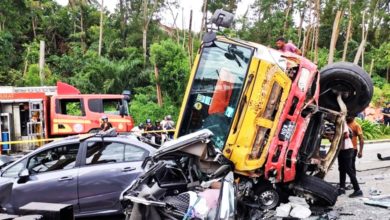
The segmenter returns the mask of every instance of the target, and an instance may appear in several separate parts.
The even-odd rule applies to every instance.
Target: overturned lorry
[[[217,35],[213,31],[213,24],[219,29],[229,27],[233,18],[232,14],[219,10],[212,17],[211,27],[204,37],[192,69],[176,128],[176,138],[180,138],[203,129],[210,131],[213,135],[200,134],[199,142],[208,144],[200,152],[198,144],[176,143],[177,147],[167,153],[152,156],[145,164],[145,169],[152,168],[122,194],[122,201],[131,201],[137,205],[158,207],[156,212],[175,219],[187,215],[187,210],[194,208],[189,199],[187,208],[177,207],[177,202],[172,202],[172,196],[180,197],[189,191],[202,192],[201,183],[215,179],[224,180],[227,172],[220,172],[220,168],[229,165],[234,173],[235,197],[235,207],[239,208],[239,218],[246,219],[258,210],[266,210],[274,208],[289,195],[298,195],[307,199],[311,204],[334,205],[338,197],[337,189],[322,179],[334,162],[344,137],[345,116],[355,114],[363,110],[370,102],[373,92],[372,81],[366,72],[357,65],[344,62],[331,64],[318,71],[317,66],[304,57],[287,52],[283,53],[259,44]],[[324,139],[330,139],[330,146],[322,150],[320,142]],[[127,208],[127,213],[131,213],[131,203],[123,202]],[[216,219],[226,216],[226,212],[216,214]],[[155,167],[160,163],[165,163],[165,166]],[[225,195],[221,186],[221,198]],[[175,178],[181,180],[175,185]]]

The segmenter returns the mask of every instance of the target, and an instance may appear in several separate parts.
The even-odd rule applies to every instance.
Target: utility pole
[[[40,42],[40,46],[39,61],[39,74],[41,85],[42,87],[44,84],[44,73],[45,57],[45,42],[41,40]]]

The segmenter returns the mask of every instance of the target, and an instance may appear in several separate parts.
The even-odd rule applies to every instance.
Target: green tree
[[[170,97],[178,105],[181,103],[182,98],[186,85],[189,73],[189,61],[188,56],[181,46],[177,45],[173,40],[169,39],[151,45],[151,62],[156,65],[159,71],[159,78],[157,79],[160,84],[162,88],[163,93]]]

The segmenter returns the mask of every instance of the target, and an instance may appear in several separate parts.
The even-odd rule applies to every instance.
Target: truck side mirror
[[[28,169],[23,169],[19,174],[19,178],[18,183],[24,183],[28,181],[30,176],[30,173]]]
[[[224,9],[217,9],[214,13],[212,17],[211,18],[211,22],[215,24],[218,27],[230,28],[232,25],[234,18],[234,14],[231,13],[223,10]]]
[[[119,113],[121,117],[124,117],[126,114],[125,106],[124,105],[120,105],[119,108]]]

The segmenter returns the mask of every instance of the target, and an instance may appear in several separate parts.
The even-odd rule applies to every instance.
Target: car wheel
[[[303,175],[295,182],[294,187],[295,194],[305,197],[309,201],[314,205],[332,206],[336,203],[338,195],[338,189],[332,185],[317,177],[307,175]]]
[[[338,62],[325,66],[320,72],[320,92],[319,105],[323,107],[338,111],[340,110],[336,99],[339,92],[343,93],[343,99],[350,115],[356,114],[364,110],[370,103],[373,93],[373,85],[370,76],[359,66],[355,64],[346,62]]]

